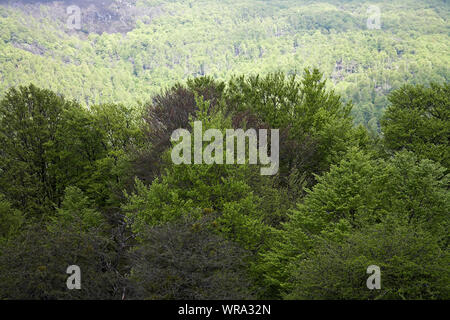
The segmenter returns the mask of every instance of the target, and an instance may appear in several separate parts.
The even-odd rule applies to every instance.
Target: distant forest
[[[387,103],[387,94],[404,83],[423,84],[433,81],[441,83],[447,81],[449,76],[449,4],[445,1],[414,0],[390,1],[316,1],[280,0],[265,1],[209,0],[205,1],[123,0],[95,1],[71,1],[70,5],[79,4],[82,13],[80,30],[72,30],[67,27],[68,14],[66,10],[68,3],[48,4],[42,1],[5,1],[0,8],[0,94],[4,94],[8,88],[30,82],[76,99],[85,105],[113,102],[132,104],[146,101],[155,93],[189,77],[208,75],[220,80],[228,80],[235,74],[264,74],[280,70],[288,74],[299,73],[306,67],[318,67],[329,80],[329,84],[347,101],[352,101],[355,122],[364,124],[374,131],[379,131],[379,120]],[[368,11],[370,4],[379,6],[381,14],[381,29],[368,30],[367,22],[372,13]]]

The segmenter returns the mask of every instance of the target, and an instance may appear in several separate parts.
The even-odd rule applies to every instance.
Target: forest
[[[450,200],[449,183],[450,89],[449,84],[405,85],[389,94],[389,105],[381,120],[383,136],[372,136],[365,127],[353,125],[350,105],[332,90],[328,90],[323,75],[316,69],[306,69],[301,77],[277,72],[263,76],[243,76],[224,82],[208,77],[196,77],[156,95],[139,112],[122,104],[95,105],[88,109],[49,90],[30,85],[10,89],[0,103],[0,216],[0,299],[385,299],[449,299],[449,224]],[[177,128],[191,128],[193,121],[201,121],[204,129],[251,128],[277,127],[280,131],[280,167],[276,176],[259,175],[259,165],[175,164],[170,159],[172,131]],[[67,291],[65,269],[74,263],[84,271],[82,290]],[[382,270],[383,288],[373,291],[366,289],[366,267],[377,264]]]
[[[367,30],[367,2],[363,1],[214,1],[111,0],[106,24],[85,24],[81,30],[64,30],[65,14],[57,4],[47,5],[40,1],[0,4],[0,300],[345,300],[450,300],[449,238],[450,214],[450,104],[448,32],[449,7],[446,1],[378,1],[382,8],[382,29]],[[279,129],[279,168],[275,175],[260,175],[262,164],[207,164],[175,164],[170,157],[175,146],[172,133],[179,128],[193,129],[195,122],[201,122],[203,132],[213,128],[224,134],[229,129]],[[80,266],[82,277],[80,290],[67,290],[68,266]],[[369,290],[367,267],[376,265],[381,269],[381,288]],[[91,9],[79,1],[87,20]],[[127,6],[117,17],[114,6]],[[210,148],[203,141],[199,148]]]

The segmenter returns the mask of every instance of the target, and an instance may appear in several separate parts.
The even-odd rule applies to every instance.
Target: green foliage
[[[70,102],[50,91],[31,86],[10,90],[0,102],[0,141],[3,147],[0,157],[0,190],[14,206],[28,213],[30,217],[53,212],[55,207],[60,206],[66,187],[70,185],[77,186],[88,193],[99,207],[117,206],[123,189],[131,178],[130,174],[131,170],[132,151],[140,147],[143,143],[141,125],[137,120],[139,113],[120,105],[93,106],[89,111],[75,102]]]
[[[284,133],[280,144],[282,164],[280,169],[282,177],[288,175],[294,171],[299,171],[307,177],[309,183],[313,173],[320,173],[328,169],[331,164],[336,162],[349,145],[356,144],[350,115],[351,105],[342,103],[339,96],[332,91],[326,90],[326,81],[321,80],[323,75],[316,69],[312,70],[306,69],[301,81],[294,75],[287,77],[282,73],[272,73],[263,78],[252,76],[246,78],[242,76],[231,80],[226,93],[228,111],[236,113],[250,112],[256,115],[267,127],[280,129]],[[300,149],[298,154],[292,153],[291,148]]]
[[[433,83],[428,87],[407,85],[389,95],[389,100],[391,104],[387,109],[382,121],[382,129],[384,134],[386,147],[392,150],[400,150],[404,148],[414,152],[420,157],[424,159],[431,159],[440,163],[448,169],[450,166],[450,152],[449,145],[450,129],[449,125],[450,117],[450,87],[448,83],[441,85]]]
[[[0,300],[10,299],[14,300],[21,299],[51,300],[60,299],[114,299],[120,297],[119,289],[121,280],[115,270],[115,254],[110,240],[100,234],[94,228],[81,232],[77,230],[77,226],[67,225],[62,225],[54,230],[49,231],[39,225],[32,224],[13,240],[0,246]],[[82,276],[82,290],[68,290],[66,284],[68,276],[66,269],[71,265],[77,265],[81,268]]]
[[[95,128],[102,147],[99,156],[93,164],[93,170],[82,186],[95,201],[97,205],[105,210],[118,210],[123,199],[123,189],[129,189],[133,179],[133,172],[132,163],[135,161],[137,152],[145,146],[141,110],[118,104],[107,104],[105,105],[95,105],[90,108],[91,121],[90,126]]]
[[[253,297],[250,280],[246,272],[246,258],[248,254],[237,245],[215,234],[211,224],[213,216],[211,215],[199,220],[186,217],[179,221],[148,229],[143,236],[143,240],[131,253],[133,268],[130,275],[130,285],[133,297],[143,299],[184,299],[188,300],[209,299],[248,299]]]
[[[31,86],[10,89],[0,102],[0,299],[288,299],[449,299],[449,224],[450,201],[448,163],[448,84],[405,86],[390,95],[391,105],[383,122],[384,135],[379,135],[376,120],[372,121],[369,129],[352,126],[351,107],[327,83],[317,69],[306,69],[302,77],[281,72],[233,77],[229,82],[218,81],[211,77],[200,77],[176,84],[137,108],[119,104],[94,105],[86,108],[51,91]],[[195,121],[202,124],[202,133],[214,128],[224,135],[229,128],[280,129],[280,171],[273,176],[261,176],[261,165],[246,164],[174,164],[171,158],[180,143],[169,139],[177,128],[193,129]],[[361,22],[340,12],[347,24],[340,26],[329,19],[334,5],[322,4],[312,11],[315,16],[303,23],[318,26],[325,34],[352,29]],[[66,268],[73,264],[81,266],[83,275],[82,290],[68,291]],[[366,289],[367,267],[374,264],[381,268],[381,290]],[[192,158],[196,146],[193,142],[186,151]],[[203,154],[211,142],[202,142]],[[101,47],[110,51],[113,41]],[[221,155],[218,147],[213,155]]]
[[[343,0],[321,1],[274,0],[268,1],[207,0],[199,2],[161,0],[131,2],[130,9],[115,2],[109,9],[102,3],[96,4],[97,12],[93,12],[82,6],[82,29],[78,31],[68,30],[64,3],[50,5],[42,3],[31,6],[0,6],[0,92],[4,93],[10,87],[31,82],[78,100],[87,105],[114,102],[135,104],[137,100],[146,101],[155,93],[182,80],[207,74],[217,79],[229,80],[235,74],[266,74],[280,69],[286,73],[294,73],[310,66],[319,68],[333,81],[337,91],[347,101],[352,100],[356,106],[353,111],[357,123],[369,124],[373,130],[379,131],[378,122],[386,105],[386,95],[406,82],[414,84],[447,81],[449,76],[448,55],[449,7],[445,1],[413,0],[384,0],[376,2],[382,13],[380,30],[368,30],[367,25],[369,3]],[[114,17],[115,21],[94,19],[96,13],[101,17]]]
[[[81,231],[86,231],[93,228],[99,228],[104,221],[102,215],[94,210],[91,202],[83,193],[79,188],[71,186],[66,188],[65,195],[60,208],[58,208],[56,215],[51,218],[51,223],[48,229],[53,230],[58,229],[65,225],[69,225]]]
[[[187,214],[201,217],[204,212],[210,210],[221,213],[218,223],[221,227],[221,231],[230,238],[239,242],[246,248],[256,249],[260,245],[266,229],[262,223],[262,213],[257,210],[260,200],[252,191],[245,178],[250,169],[247,165],[239,165],[235,166],[212,164],[199,164],[193,165],[185,164],[175,165],[168,160],[168,164],[165,171],[161,177],[154,180],[151,185],[147,187],[140,181],[136,180],[136,192],[130,195],[124,208],[135,232],[139,234],[146,226],[158,225],[175,220]],[[229,119],[224,118],[220,112],[215,114],[207,115],[208,103],[198,99],[199,110],[196,114],[196,119],[202,121],[202,128],[203,132],[210,128],[222,129],[225,134],[225,129],[231,126]],[[172,149],[165,154],[169,159]],[[203,143],[203,151],[208,144]]]
[[[292,280],[292,289],[286,297],[288,299],[359,299],[363,300],[372,299],[448,299],[450,295],[448,284],[450,279],[450,274],[447,266],[450,261],[450,256],[448,250],[444,250],[440,247],[438,239],[431,234],[408,226],[382,224],[356,231],[343,241],[338,242],[328,239],[321,239],[317,244],[314,255],[306,259],[296,261],[296,265]],[[381,290],[368,290],[366,286],[367,277],[366,270],[369,265],[376,265],[380,267],[381,273]]]
[[[46,210],[51,210],[53,205],[58,204],[65,186],[79,179],[84,175],[85,167],[89,160],[83,157],[83,151],[90,152],[95,152],[95,145],[91,142],[95,134],[85,124],[86,114],[77,103],[67,101],[49,90],[39,89],[32,85],[28,87],[21,87],[17,90],[12,88],[0,103],[0,142],[2,146],[2,152],[0,156],[0,190],[15,206],[31,213],[41,213]],[[82,132],[88,138],[83,141],[77,138]]]
[[[0,244],[5,241],[6,241],[11,237],[18,233],[24,221],[24,215],[18,210],[12,208],[10,203],[5,199],[3,195],[0,194],[0,222],[1,220],[0,229]]]
[[[292,213],[288,222],[284,224],[284,229],[280,231],[270,251],[264,255],[264,262],[261,267],[265,273],[269,284],[286,292],[293,290],[292,284],[289,280],[291,274],[297,272],[299,261],[315,259],[317,252],[315,248],[318,242],[329,241],[340,244],[359,230],[382,223],[417,229],[432,235],[443,251],[447,251],[450,204],[450,194],[448,190],[449,176],[445,174],[445,169],[429,160],[418,160],[414,154],[405,151],[398,154],[388,161],[372,159],[372,157],[355,149],[350,151],[338,166],[332,166],[329,172],[318,178],[318,182]],[[329,283],[330,289],[335,284]]]

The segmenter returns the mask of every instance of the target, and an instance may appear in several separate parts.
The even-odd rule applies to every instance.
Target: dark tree
[[[421,85],[407,85],[395,91],[390,95],[389,100],[391,104],[387,109],[385,114],[381,122],[386,147],[391,150],[396,151],[404,148],[414,152],[422,159],[430,159],[439,162],[448,169],[450,166],[450,150],[449,146],[450,130],[450,87],[447,82],[441,85],[433,83],[428,87]]]
[[[150,184],[154,177],[159,175],[161,166],[161,154],[171,146],[170,138],[173,131],[179,128],[184,128],[190,130],[189,120],[195,113],[198,109],[196,102],[196,96],[201,97],[210,103],[210,110],[217,108],[220,103],[224,89],[224,83],[216,81],[209,77],[202,77],[188,80],[187,86],[177,84],[164,92],[155,96],[145,107],[144,120],[147,125],[146,133],[149,149],[143,152],[135,163],[137,174],[142,180]]]
[[[123,293],[121,277],[114,266],[114,247],[111,241],[100,234],[98,230],[92,229],[82,232],[71,226],[62,227],[51,230],[39,225],[31,225],[19,236],[0,247],[0,299],[54,300],[59,299],[120,299]],[[81,290],[68,290],[66,283],[69,276],[66,272],[69,265],[78,265],[81,270]]]
[[[139,235],[143,238],[131,256],[132,270],[130,279],[134,298],[145,299],[247,299],[252,297],[249,280],[246,275],[245,261],[247,253],[234,244],[213,233],[210,226],[215,222],[210,218],[204,218],[197,221],[188,218],[174,223],[151,228],[145,234]]]

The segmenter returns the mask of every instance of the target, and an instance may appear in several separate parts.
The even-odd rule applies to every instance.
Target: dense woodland
[[[88,109],[51,91],[33,85],[10,89],[0,103],[0,216],[0,298],[71,299],[141,298],[146,299],[245,299],[249,298],[280,299],[449,299],[449,223],[450,201],[449,184],[450,88],[448,84],[406,85],[391,93],[389,106],[381,121],[383,136],[372,136],[364,126],[353,126],[350,104],[345,104],[335,92],[327,89],[322,73],[316,70],[305,70],[302,77],[273,73],[266,76],[242,76],[225,83],[209,77],[199,77],[177,85],[153,97],[139,112],[119,104],[96,105]],[[194,120],[201,120],[204,128],[280,128],[280,170],[276,176],[261,176],[257,165],[174,165],[170,157],[172,131],[177,128],[191,128]],[[69,291],[65,286],[65,268],[73,264],[81,266],[84,278],[82,290]],[[374,264],[382,269],[383,289],[371,291],[365,287],[367,266]]]
[[[0,299],[450,299],[449,215],[450,211],[450,88],[448,82],[448,4],[444,1],[382,1],[382,30],[365,29],[366,7],[359,1],[248,1],[144,1],[134,4],[153,11],[151,22],[130,14],[123,30],[86,30],[66,32],[60,20],[50,19],[59,8],[40,5],[40,14],[30,15],[36,0],[22,7],[0,6],[0,277]],[[171,134],[177,128],[192,129],[194,121],[202,121],[203,130],[237,128],[280,129],[280,169],[275,176],[260,175],[260,165],[173,164]],[[82,271],[82,290],[67,290],[67,266],[78,265]],[[371,265],[381,267],[381,290],[368,290],[366,268]]]

